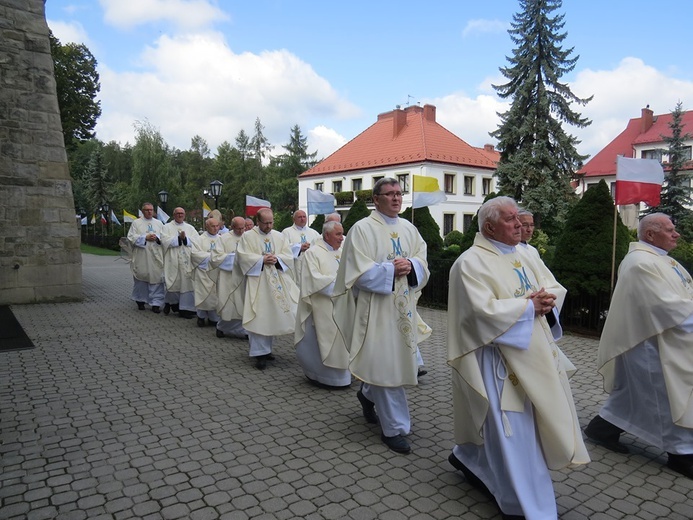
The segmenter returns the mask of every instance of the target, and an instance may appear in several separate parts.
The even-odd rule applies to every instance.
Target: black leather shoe
[[[428,372],[427,370],[420,368],[417,373],[417,378],[419,378],[427,374]]]
[[[680,455],[669,453],[666,465],[672,470],[689,478],[689,479],[693,479],[693,455]]]
[[[274,361],[276,359],[274,355],[271,353],[264,355],[264,359],[270,361]]]
[[[216,330],[216,337],[219,338],[224,338],[225,334],[221,330],[217,329]]]
[[[363,411],[363,415],[367,423],[376,424],[378,423],[378,419],[377,415],[375,411],[375,404],[371,401],[367,399],[364,395],[361,390],[358,390],[357,395],[358,399],[361,404]]]
[[[209,320],[208,318],[208,324],[211,326],[215,326],[217,325],[217,321]]]
[[[143,302],[138,301],[137,303],[136,301],[138,308],[138,310],[145,310],[145,303]]]
[[[390,437],[381,434],[381,440],[392,450],[398,453],[407,454],[411,452],[411,448],[409,444],[403,436],[399,435],[394,436]]]
[[[265,359],[261,356],[257,356],[256,359],[255,368],[259,369],[260,370],[265,370],[267,363]]]
[[[159,314],[161,311],[159,306],[152,306],[151,311],[157,314]]]
[[[171,307],[172,312],[177,313],[179,312],[179,304],[172,304]]]
[[[484,483],[455,456],[454,453],[451,453],[448,459],[449,463],[457,470],[462,472],[465,478],[469,484],[478,489],[491,498],[493,496]]]
[[[165,303],[164,307],[163,312],[165,315],[169,315],[171,310],[171,306],[169,303]]]
[[[198,328],[199,327],[205,327],[206,324],[205,319],[206,318],[199,318],[198,316],[197,321]]]
[[[193,311],[181,310],[179,312],[179,317],[187,319],[192,319],[195,315],[195,313]]]
[[[629,450],[627,446],[619,442],[619,435],[611,435],[607,437],[597,433],[588,425],[584,430],[585,435],[595,443],[604,447],[614,452],[624,454],[628,454]]]

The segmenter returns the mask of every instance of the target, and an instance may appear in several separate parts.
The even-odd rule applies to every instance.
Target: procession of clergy
[[[273,230],[273,212],[267,207],[257,212],[256,221],[235,216],[228,231],[217,213],[207,218],[202,235],[185,222],[185,210],[176,207],[172,222],[165,225],[153,218],[153,205],[146,203],[127,236],[132,246],[133,298],[138,308],[195,318],[199,326],[215,325],[217,337],[248,338],[250,356],[260,371],[272,360],[272,337],[293,333],[297,358],[309,382],[324,388],[349,388],[353,376],[360,384],[357,396],[366,422],[380,425],[382,441],[393,451],[408,454],[411,423],[405,387],[417,385],[423,362],[417,345],[432,333],[416,311],[417,300],[429,277],[425,242],[413,225],[398,216],[402,209],[402,191],[397,179],[383,178],[373,186],[374,212],[353,225],[345,238],[338,214],[327,215],[322,235],[308,227],[304,210],[293,214],[294,225],[280,232]],[[590,459],[584,443],[569,382],[575,368],[556,343],[562,336],[559,314],[566,292],[540,258],[538,251],[527,243],[534,231],[533,217],[507,196],[486,201],[478,212],[479,228],[473,246],[459,257],[450,270],[447,331],[448,363],[451,367],[455,445],[448,459],[451,465],[496,502],[503,518],[557,519],[557,508],[549,471],[588,463]],[[668,255],[679,236],[669,216],[657,213],[641,218],[637,238],[619,268],[619,277],[599,346],[598,363],[609,398],[584,432],[595,443],[622,454],[629,450],[619,437],[625,431],[668,453],[667,467],[693,479],[693,312],[693,282],[687,271]]]

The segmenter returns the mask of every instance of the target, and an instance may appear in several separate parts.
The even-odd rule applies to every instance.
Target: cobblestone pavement
[[[129,298],[132,283],[127,264],[118,258],[83,255],[84,302],[12,307],[36,347],[32,350],[0,353],[0,519],[180,519],[398,519],[499,518],[495,505],[470,486],[446,461],[452,446],[450,379],[445,363],[445,311],[421,309],[422,316],[436,331],[421,347],[429,372],[408,394],[412,414],[411,455],[395,455],[380,442],[378,428],[366,424],[355,396],[357,385],[342,391],[328,391],[310,386],[300,372],[289,336],[276,341],[276,360],[262,373],[248,359],[247,341],[216,338],[212,327],[198,328],[195,321],[138,311]],[[693,519],[693,482],[664,468],[665,455],[626,435],[631,455],[618,455],[588,442],[592,462],[587,466],[553,473],[559,512],[561,519]],[[604,398],[594,365],[597,341],[569,335],[561,346],[579,369],[572,382],[580,421],[585,426]]]

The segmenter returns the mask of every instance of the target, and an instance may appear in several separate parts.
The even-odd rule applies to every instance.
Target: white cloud
[[[485,144],[495,144],[496,140],[489,136],[489,132],[494,131],[500,122],[496,112],[503,112],[508,109],[509,104],[495,97],[487,95],[479,95],[473,99],[464,93],[454,93],[447,96],[425,101],[436,106],[436,119],[440,124],[470,145],[476,147],[481,147]]]
[[[489,34],[504,33],[509,29],[510,25],[506,22],[499,20],[478,19],[474,19],[468,21],[462,32],[463,38],[480,34]]]
[[[85,44],[89,49],[93,46],[82,24],[76,21],[70,22],[66,22],[55,20],[48,20],[47,23],[53,34],[63,45],[70,43]]]
[[[218,32],[174,37],[164,36],[142,53],[140,60],[141,71],[117,73],[105,66],[101,67],[101,96],[103,112],[97,127],[98,138],[107,141],[134,142],[133,121],[146,119],[159,129],[167,143],[178,148],[188,149],[193,135],[201,135],[214,151],[223,140],[232,143],[240,130],[253,135],[255,120],[259,117],[269,142],[278,147],[288,142],[292,125],[298,124],[302,129],[327,120],[346,119],[358,115],[358,109],[343,98],[307,64],[288,51],[234,54]],[[321,147],[329,141],[338,142],[338,137],[318,130],[315,135],[321,138],[319,152],[321,156],[328,152]]]
[[[214,22],[228,20],[228,15],[218,8],[214,0],[99,0],[104,12],[105,21],[119,28],[126,29],[142,24],[160,21],[170,22],[179,27],[190,29],[208,26]]]
[[[580,71],[571,85],[572,91],[580,97],[594,96],[593,100],[584,107],[574,107],[581,113],[592,120],[592,124],[584,129],[574,129],[570,132],[582,140],[579,151],[593,155],[599,151],[625,129],[629,119],[640,117],[641,109],[649,105],[655,114],[669,113],[680,99],[685,110],[693,109],[693,82],[681,80],[670,76],[637,58],[626,57],[612,70],[596,70],[587,69]]]
[[[347,139],[336,131],[323,125],[319,125],[308,132],[307,137],[308,147],[310,153],[317,151],[316,159],[319,160],[325,158],[347,143]]]

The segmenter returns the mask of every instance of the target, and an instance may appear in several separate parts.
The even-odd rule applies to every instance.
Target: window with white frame
[[[352,191],[359,191],[363,189],[362,186],[362,179],[360,178],[356,179],[352,179]]]
[[[444,176],[444,192],[447,194],[456,194],[456,188],[455,184],[456,176],[455,174],[446,173]]]
[[[475,180],[473,176],[464,176],[464,194],[467,195],[474,195],[474,180]]]
[[[333,193],[337,193],[342,191],[342,181],[340,180],[336,181],[333,181],[332,184],[332,191]]]
[[[449,233],[454,230],[454,226],[455,216],[454,214],[447,214],[447,213],[443,215],[443,235],[447,235]]]
[[[473,214],[464,214],[463,217],[463,232],[465,232],[470,228],[472,224],[472,220],[474,216]]]
[[[373,186],[380,180],[384,178],[384,176],[380,175],[382,176],[374,176],[373,179]]]
[[[486,196],[490,194],[491,192],[492,183],[492,179],[490,178],[483,178],[482,181],[482,195]]]
[[[409,188],[409,174],[397,174],[397,176],[396,177],[403,193],[407,193],[410,191]]]
[[[643,150],[641,153],[641,158],[646,159],[655,159],[661,162],[662,160],[662,150],[660,149],[646,149],[648,150]]]
[[[314,186],[314,189],[319,191],[323,191],[324,189],[324,183],[322,182],[316,182]]]

